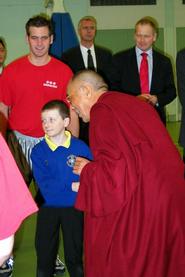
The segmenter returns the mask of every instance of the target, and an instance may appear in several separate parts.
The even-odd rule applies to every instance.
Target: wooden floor
[[[36,219],[36,215],[33,215],[28,218],[22,225],[16,236],[15,248],[14,253],[15,251],[15,261],[14,272],[13,276],[16,277],[35,277],[36,260],[34,244],[35,223]],[[179,150],[182,155],[182,148],[179,147],[178,143],[178,139],[180,123],[178,122],[172,122],[167,124],[167,128],[174,142],[174,143]],[[63,260],[63,250],[61,247],[60,251],[60,255]],[[62,276],[65,277],[69,277],[68,273],[67,273]],[[32,187],[32,190],[34,194],[34,187]]]

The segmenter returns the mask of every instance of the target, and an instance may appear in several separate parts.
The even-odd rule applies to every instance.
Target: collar
[[[49,137],[46,135],[45,136],[45,140],[47,144],[52,151],[55,151],[59,146],[55,144],[55,143],[51,141]],[[69,148],[71,140],[71,133],[69,131],[65,131],[65,134],[67,137],[66,141],[63,143],[65,144],[59,145],[66,148]]]
[[[81,51],[87,53],[88,48],[89,49],[94,52],[94,44],[89,48],[86,47],[80,44],[80,47]]]
[[[141,49],[136,46],[135,49],[137,58],[138,57],[140,57],[143,52],[147,53],[148,55],[148,56],[152,57],[153,50],[151,47],[150,49],[146,51],[142,51]]]

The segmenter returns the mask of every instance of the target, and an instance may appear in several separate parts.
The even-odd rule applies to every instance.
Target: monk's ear
[[[91,86],[90,86],[87,84],[83,84],[82,86],[81,84],[79,91],[80,89],[80,93],[84,96],[82,97],[90,98],[92,94]]]

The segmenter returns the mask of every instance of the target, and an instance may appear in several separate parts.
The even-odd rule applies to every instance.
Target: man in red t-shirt
[[[32,147],[42,139],[43,135],[43,131],[41,125],[40,113],[41,109],[46,102],[56,99],[62,100],[66,100],[66,87],[70,78],[72,77],[72,72],[70,68],[60,61],[49,55],[49,48],[53,41],[53,30],[51,22],[48,18],[39,15],[29,19],[26,25],[27,40],[30,50],[29,54],[18,59],[9,64],[4,70],[1,80],[0,95],[0,111],[4,114],[4,118],[9,119],[2,124],[2,126],[8,123],[8,128],[14,132],[7,141],[11,140],[10,144],[15,148],[15,136],[22,148],[21,150],[26,158],[26,159],[30,166],[30,154]],[[71,123],[69,127],[70,131],[75,135],[78,135],[78,117],[71,109]],[[26,177],[25,171],[23,167],[22,172],[28,184],[30,182],[29,177]],[[19,167],[22,163],[18,162],[20,154],[16,154],[15,157]]]
[[[0,94],[0,110],[1,114],[0,121],[1,130],[5,136],[6,129],[8,126],[7,140],[10,148],[16,160],[18,166],[27,184],[32,180],[32,176],[30,156],[32,148],[41,140],[44,134],[41,126],[40,111],[44,104],[51,100],[66,100],[66,89],[69,79],[73,76],[71,69],[65,64],[49,55],[49,48],[53,41],[53,30],[51,22],[49,19],[41,15],[37,15],[29,19],[26,25],[27,42],[30,50],[29,54],[14,61],[5,68],[1,79]],[[71,122],[69,128],[73,135],[78,136],[78,117],[72,109],[70,111]]]

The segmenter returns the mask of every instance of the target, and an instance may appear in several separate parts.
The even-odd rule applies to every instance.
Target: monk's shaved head
[[[87,83],[91,85],[95,91],[102,90],[106,91],[108,90],[108,86],[105,82],[103,78],[98,74],[95,72],[91,70],[84,70],[77,72],[72,78],[69,84],[72,83],[74,83],[82,85],[83,83]]]
[[[100,75],[95,72],[91,70],[82,70],[75,74],[70,81],[67,89],[68,99],[74,109],[78,115],[82,118],[84,122],[88,122],[90,118],[90,111],[92,107],[97,101],[100,96],[108,90],[108,86]]]

